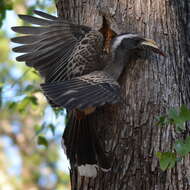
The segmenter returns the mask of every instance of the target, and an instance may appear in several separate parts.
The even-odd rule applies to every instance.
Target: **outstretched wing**
[[[64,107],[70,110],[77,108],[82,110],[83,109],[90,107],[95,107],[103,105],[106,103],[110,103],[112,104],[117,103],[120,99],[120,87],[118,83],[108,74],[102,71],[96,71],[89,74],[81,76],[82,77],[77,77],[71,80],[53,83],[47,83],[41,84],[41,86],[47,98],[53,102],[60,107]]]
[[[103,37],[101,33],[97,31],[94,31],[90,28],[86,26],[73,24],[68,21],[61,18],[49,15],[40,11],[34,11],[34,13],[44,18],[25,15],[18,15],[21,19],[32,24],[39,25],[41,26],[24,26],[12,27],[13,31],[27,35],[11,38],[12,42],[23,44],[22,45],[13,49],[14,52],[25,53],[17,57],[17,61],[25,61],[28,66],[33,67],[38,70],[43,77],[44,77],[46,82],[61,81],[70,79],[74,77],[89,73],[95,70],[98,70],[101,65],[100,56],[102,51],[103,41]]]

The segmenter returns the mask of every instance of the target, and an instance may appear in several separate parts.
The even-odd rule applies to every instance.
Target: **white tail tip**
[[[97,168],[98,166],[94,164],[95,165],[86,164],[84,165],[78,166],[78,171],[80,175],[80,176],[91,177],[93,178],[97,176]]]

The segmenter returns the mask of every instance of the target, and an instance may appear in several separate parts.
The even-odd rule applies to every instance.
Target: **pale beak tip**
[[[153,51],[158,54],[160,54],[160,55],[165,57],[166,55],[158,46],[155,41],[149,39],[145,39],[145,41],[140,44],[143,45],[152,49],[152,51]]]

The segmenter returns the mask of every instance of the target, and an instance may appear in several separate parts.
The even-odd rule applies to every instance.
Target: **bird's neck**
[[[126,53],[124,57],[123,53],[122,56],[118,51],[118,53],[112,56],[112,58],[111,63],[110,63],[107,65],[106,66],[104,69],[105,73],[106,72],[116,80],[118,80],[118,79],[120,76],[125,67],[129,61],[129,54]]]

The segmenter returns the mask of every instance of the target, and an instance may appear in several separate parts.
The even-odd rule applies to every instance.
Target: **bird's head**
[[[155,41],[145,38],[138,36],[140,35],[134,34],[123,34],[116,36],[112,41],[112,46],[111,44],[112,52],[112,53],[117,52],[125,53],[125,52],[129,53],[130,52],[135,52],[139,50],[144,50],[148,49],[154,52],[163,56],[165,56],[165,55],[158,46]]]

